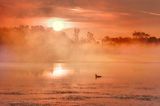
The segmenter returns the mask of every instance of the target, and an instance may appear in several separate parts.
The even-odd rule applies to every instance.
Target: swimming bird
[[[101,78],[102,76],[95,74],[95,79]]]

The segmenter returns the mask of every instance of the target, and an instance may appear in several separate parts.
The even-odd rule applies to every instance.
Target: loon
[[[95,79],[101,78],[102,76],[95,74]]]

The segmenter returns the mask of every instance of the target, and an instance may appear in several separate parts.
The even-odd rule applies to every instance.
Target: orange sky
[[[139,31],[144,31],[150,33],[154,35],[160,36],[160,29],[159,31],[160,23],[160,0],[0,0],[0,18],[1,22],[0,26],[14,26],[22,24],[35,25],[40,25],[38,24],[45,25],[46,20],[53,18],[61,18],[66,20],[74,25],[74,27],[78,27],[95,32],[101,34],[101,33],[106,34],[126,34],[130,32],[132,33],[132,32],[136,30]]]

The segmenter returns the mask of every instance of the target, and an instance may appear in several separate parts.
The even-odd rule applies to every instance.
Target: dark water
[[[21,63],[12,64],[14,63],[7,64],[9,63],[1,64],[0,73],[0,106],[160,106],[160,63],[70,63],[52,64],[34,64]],[[60,66],[63,74],[57,76],[53,74],[54,67],[58,67],[56,66]],[[95,73],[103,76],[99,79],[95,79]]]

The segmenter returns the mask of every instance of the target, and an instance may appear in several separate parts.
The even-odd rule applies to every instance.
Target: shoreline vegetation
[[[85,36],[80,36],[80,29],[76,28],[74,30],[73,29],[74,33],[70,38],[66,33],[62,31],[58,32],[54,31],[52,28],[48,28],[41,26],[26,26],[22,25],[18,27],[8,28],[0,28],[0,61],[3,62],[12,62],[10,61],[19,62],[50,62],[60,60],[82,61],[88,60],[90,61],[99,59],[100,56],[100,60],[104,60],[104,56],[109,54],[114,55],[115,53],[119,53],[119,51],[131,51],[127,49],[126,50],[126,46],[131,45],[146,45],[148,48],[148,45],[159,45],[160,43],[160,38],[153,36],[143,32],[135,32],[129,37],[124,37],[122,36],[118,37],[114,37],[104,36],[101,40],[97,40],[92,32],[87,32]],[[125,47],[118,47],[122,45],[125,45]]]
[[[87,32],[87,34],[83,37],[79,38],[80,29],[76,28],[74,30],[74,35],[70,38],[65,34],[67,33],[63,32],[64,31],[59,32],[62,38],[67,40],[71,42],[72,43],[77,43],[81,44],[86,43],[92,43],[106,45],[113,45],[128,44],[132,44],[136,43],[143,44],[160,44],[160,37],[156,37],[151,35],[144,32],[140,32],[136,31],[129,37],[117,36],[118,37],[103,36],[103,38],[99,40],[96,40],[93,33],[91,32]],[[40,36],[44,34],[44,36],[51,35],[56,37],[55,33],[57,32],[52,29],[52,28],[40,26],[36,26],[20,25],[22,26],[14,27],[0,27],[0,44],[12,44],[10,45],[19,44],[17,43],[21,44],[25,43],[26,36]],[[38,38],[37,40],[39,40]]]

